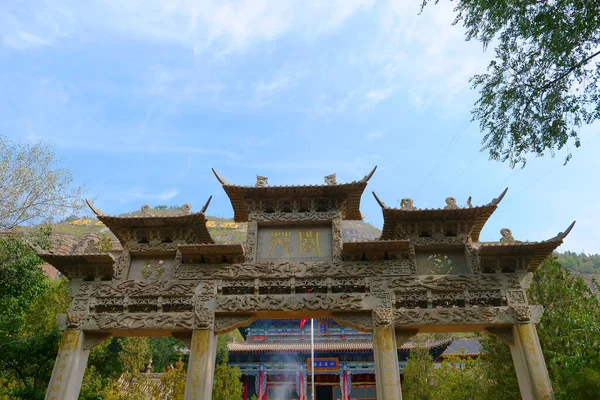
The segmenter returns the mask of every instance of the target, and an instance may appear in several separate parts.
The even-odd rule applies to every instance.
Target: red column
[[[243,387],[243,400],[247,400],[248,386],[248,376],[244,376]]]

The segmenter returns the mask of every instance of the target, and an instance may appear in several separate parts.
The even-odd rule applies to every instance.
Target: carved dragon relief
[[[221,312],[260,311],[290,311],[309,310],[313,311],[322,310],[355,310],[368,309],[368,305],[366,301],[368,295],[364,294],[305,294],[303,295],[249,295],[217,296],[216,311]]]

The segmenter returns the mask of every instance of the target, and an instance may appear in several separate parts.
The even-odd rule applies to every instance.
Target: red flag
[[[300,322],[300,329],[302,330],[304,326],[308,320],[307,318],[302,318]],[[312,293],[312,288],[308,288],[306,293]]]

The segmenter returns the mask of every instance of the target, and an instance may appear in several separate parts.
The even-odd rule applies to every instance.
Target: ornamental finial
[[[325,182],[328,186],[335,185],[337,184],[336,173],[334,173],[324,177],[325,181]]]
[[[456,199],[453,197],[448,197],[445,199],[446,205],[444,208],[445,209],[457,209],[459,208],[457,204]]]
[[[264,176],[257,175],[256,177],[257,179],[255,187],[264,187],[268,185],[268,177]]]
[[[505,244],[514,244],[515,240],[512,234],[512,231],[508,228],[502,228],[500,232],[502,236],[501,240],[500,238],[500,243]]]
[[[409,198],[405,198],[401,200],[401,208],[402,210],[413,211],[418,209],[413,205],[413,199]]]

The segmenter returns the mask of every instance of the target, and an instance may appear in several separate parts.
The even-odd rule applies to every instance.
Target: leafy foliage
[[[530,301],[535,304],[542,304],[545,309],[544,315],[538,326],[538,333],[557,399],[594,398],[600,391],[600,325],[600,299],[592,293],[590,289],[581,278],[572,276],[554,257],[545,261],[535,275],[529,293]]]
[[[483,362],[480,358],[463,358],[456,355],[447,357],[438,368],[434,367],[432,359],[426,347],[418,347],[410,351],[409,359],[404,369],[404,397],[408,400],[444,400],[485,399],[497,399],[493,396],[488,397],[489,385]]]
[[[162,376],[160,382],[161,384],[156,386],[154,390],[154,398],[158,400],[183,400],[185,391],[186,376],[186,372],[184,368],[184,363],[179,359],[173,367],[167,365],[167,370]]]
[[[10,229],[22,224],[28,224],[46,221],[51,221],[57,216],[82,208],[81,200],[83,193],[83,187],[72,187],[73,178],[70,169],[57,167],[53,149],[40,143],[32,145],[15,143],[6,137],[0,135],[0,229]]]
[[[172,361],[177,359],[181,352],[183,345],[173,337],[152,337],[148,339],[152,362],[152,368],[154,372],[164,372],[166,369]]]
[[[49,282],[42,293],[33,299],[28,311],[18,320],[18,324],[9,328],[5,327],[0,336],[0,373],[15,382],[10,393],[13,398],[24,399],[32,399],[43,398],[46,387],[50,377],[58,349],[61,333],[56,325],[56,314],[65,312],[69,302],[65,280]]]
[[[241,398],[243,390],[243,386],[241,382],[241,372],[239,368],[227,365],[228,360],[227,343],[234,338],[233,334],[225,334],[217,336],[217,364],[215,368],[215,373],[212,398],[214,400],[237,400]]]
[[[25,314],[29,309],[37,297],[43,293],[47,286],[44,274],[40,267],[41,261],[30,247],[26,244],[22,238],[14,235],[0,237],[0,336],[9,337],[15,335],[18,329],[22,326]]]
[[[431,374],[433,367],[433,361],[427,349],[423,347],[418,347],[410,351],[409,358],[403,370],[404,378],[403,392],[405,392],[404,397],[407,400],[430,399],[432,391]]]
[[[466,29],[466,40],[478,39],[485,48],[496,40],[495,59],[490,62],[486,73],[477,75],[472,78],[473,87],[479,89],[479,98],[472,113],[485,133],[483,140],[484,148],[488,150],[491,159],[509,162],[512,167],[518,164],[525,165],[528,156],[533,155],[541,156],[572,143],[577,147],[581,145],[578,131],[582,125],[591,124],[600,117],[600,64],[596,61],[600,53],[600,2],[596,0],[559,0],[551,1],[523,0],[517,1],[457,0],[455,8],[457,14],[454,24],[461,22]],[[422,7],[426,6],[429,0],[423,0]],[[569,152],[565,162],[572,158]]]
[[[566,252],[557,254],[557,258],[559,262],[570,270],[585,274],[600,275],[600,255],[596,254],[590,255],[583,253],[578,253],[567,251]]]

